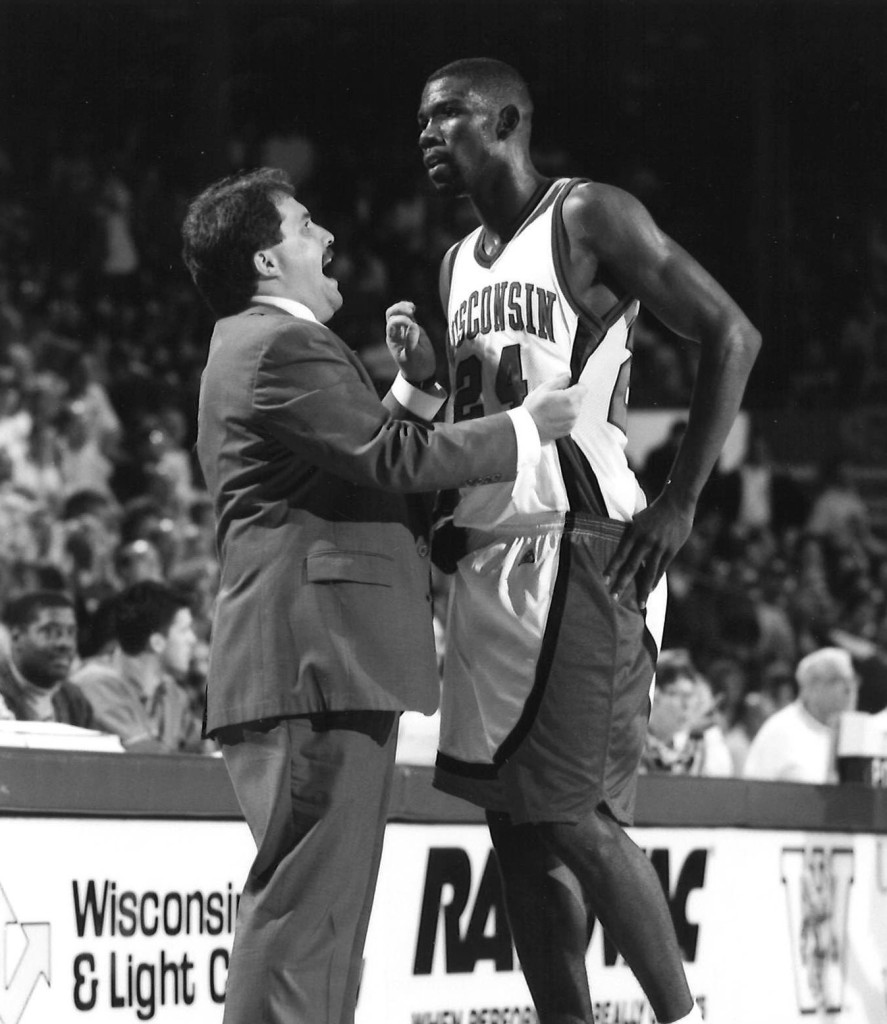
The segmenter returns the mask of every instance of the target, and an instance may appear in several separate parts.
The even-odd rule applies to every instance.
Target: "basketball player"
[[[646,730],[650,690],[664,615],[664,569],[690,534],[697,500],[731,429],[761,337],[734,302],[701,266],[660,230],[639,201],[617,188],[586,180],[548,179],[534,167],[529,153],[532,104],[526,85],[513,68],[491,59],[459,60],[433,73],[424,86],[419,113],[419,143],[429,178],[440,194],[469,198],[481,223],[442,261],[441,292],[448,323],[452,418],[459,421],[515,407],[532,388],[565,371],[588,387],[584,408],[570,437],[545,447],[542,462],[513,488],[491,484],[463,492],[451,520],[467,540],[454,577],[446,650],[441,736],[435,785],[484,806],[501,869],[513,935],[542,1024],[591,1024],[593,1017],[584,960],[594,918],[598,917],[641,983],[660,1024],[702,1020],[689,989],[667,904],[651,864],[622,828],[632,822],[637,768]],[[624,455],[633,323],[643,302],[672,330],[702,347],[686,432],[667,482],[649,508]]]

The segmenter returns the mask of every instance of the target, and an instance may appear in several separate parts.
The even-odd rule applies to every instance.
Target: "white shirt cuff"
[[[517,444],[517,471],[533,468],[539,464],[541,457],[541,442],[535,422],[527,410],[520,406],[507,412],[515,431]]]
[[[398,373],[390,389],[392,395],[405,410],[422,419],[429,421],[434,418],[446,400],[447,393],[439,384],[435,383],[432,390],[424,391],[409,383],[402,374]]]

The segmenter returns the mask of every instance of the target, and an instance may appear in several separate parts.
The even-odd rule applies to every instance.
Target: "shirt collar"
[[[284,297],[268,296],[253,296],[253,302],[277,307],[299,318],[319,323],[315,315],[310,308],[298,301]]]

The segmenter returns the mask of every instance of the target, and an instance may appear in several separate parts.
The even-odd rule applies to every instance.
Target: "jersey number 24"
[[[470,355],[457,364],[454,378],[455,392],[453,410],[454,422],[481,417],[485,414],[482,390],[482,361],[477,355]],[[495,393],[502,410],[511,409],[521,405],[528,392],[528,385],[523,376],[520,345],[512,344],[502,349],[495,379]]]
[[[470,355],[457,364],[454,376],[455,394],[453,408],[454,422],[482,417],[485,413],[482,390],[482,360],[476,355]],[[514,343],[502,349],[495,381],[495,394],[502,410],[511,409],[521,405],[528,392],[528,385],[523,376],[520,346]],[[626,434],[628,415],[627,404],[632,357],[629,345],[629,353],[620,367],[611,396],[608,412],[608,421]]]

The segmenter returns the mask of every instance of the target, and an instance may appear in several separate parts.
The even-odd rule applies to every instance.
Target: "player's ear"
[[[496,131],[496,136],[498,140],[503,140],[513,133],[517,127],[520,121],[520,113],[516,106],[509,104],[500,110],[497,122]]]

